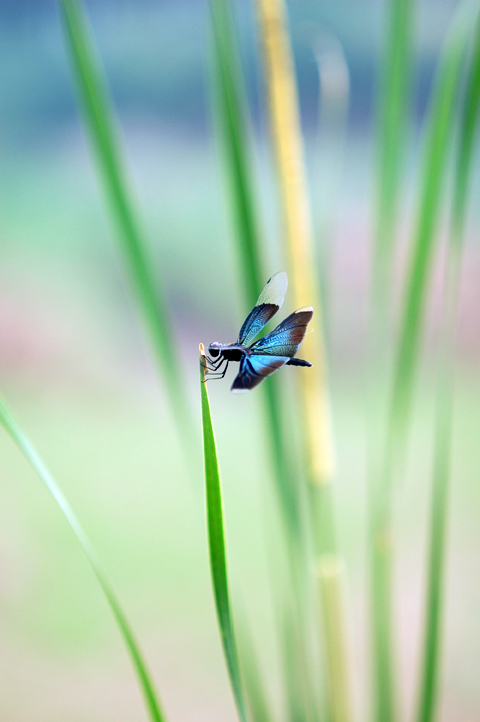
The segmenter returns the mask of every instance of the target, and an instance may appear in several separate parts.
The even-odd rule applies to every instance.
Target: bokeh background
[[[148,240],[150,257],[168,298],[177,339],[169,361],[180,366],[198,421],[198,447],[191,452],[198,469],[196,484],[189,479],[161,382],[156,373],[79,117],[57,7],[53,2],[3,0],[0,5],[1,71],[1,132],[0,393],[50,467],[97,547],[146,653],[170,721],[233,720],[235,715],[214,615],[201,504],[202,479],[197,358],[198,342],[233,341],[246,312],[232,234],[227,193],[215,136],[209,89],[209,19],[207,3],[199,0],[106,1],[86,3],[118,113],[131,182]],[[336,493],[340,537],[346,557],[357,698],[361,700],[368,671],[365,536],[365,336],[374,191],[375,95],[383,25],[383,3],[371,0],[294,0],[289,6],[321,271],[325,278],[325,308],[338,470]],[[80,722],[145,719],[143,704],[125,649],[97,583],[68,526],[40,482],[6,436],[0,432],[0,719],[12,722]],[[462,286],[458,351],[454,466],[441,711],[441,720],[480,721],[479,409],[480,405],[480,204],[471,202]],[[275,691],[276,670],[267,561],[275,535],[275,500],[269,480],[259,401],[255,394],[233,398],[227,381],[209,385],[223,473],[233,583],[248,610]],[[402,702],[408,714],[415,696],[426,537],[425,522],[430,481],[434,390],[432,372],[441,283],[440,263],[428,311],[424,364],[420,373],[406,477],[397,496],[397,628],[401,653]],[[412,110],[398,269],[399,290],[407,251],[420,148],[419,138],[436,58],[457,2],[428,0],[418,4]],[[257,186],[271,274],[283,268],[276,241],[279,225],[267,133],[255,18],[248,3],[236,5],[252,118]],[[349,70],[349,108],[346,129],[319,114],[319,81],[314,49],[339,42]],[[477,162],[472,197],[478,201],[479,166]]]

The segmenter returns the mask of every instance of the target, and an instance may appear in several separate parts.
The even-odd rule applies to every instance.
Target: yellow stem
[[[295,308],[311,305],[315,308],[315,333],[307,335],[302,346],[302,354],[313,363],[312,369],[299,375],[300,379],[305,442],[307,449],[308,470],[309,480],[316,484],[330,483],[334,469],[334,461],[325,355],[323,339],[321,304],[317,278],[312,226],[308,197],[297,97],[289,39],[286,31],[285,10],[282,0],[257,0],[264,47],[271,122],[284,214],[285,242]]]

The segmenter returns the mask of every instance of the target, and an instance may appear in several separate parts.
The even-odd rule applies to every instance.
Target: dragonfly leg
[[[228,368],[229,363],[230,362],[225,359],[223,360],[227,362],[226,363],[225,368],[220,372],[208,373],[210,374],[205,375],[205,382],[209,380],[215,380],[222,379],[225,375]],[[219,365],[218,369],[221,366]]]
[[[210,367],[211,370],[217,370],[225,361],[226,360],[224,356],[220,356],[220,358],[218,359],[214,359],[209,356],[206,356],[206,359]]]

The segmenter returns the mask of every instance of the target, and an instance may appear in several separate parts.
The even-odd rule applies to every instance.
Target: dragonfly
[[[267,282],[260,295],[255,306],[245,320],[241,328],[236,342],[228,345],[217,342],[210,343],[206,357],[208,373],[208,378],[220,379],[224,377],[230,362],[239,362],[239,370],[230,390],[235,393],[244,393],[254,388],[270,375],[285,365],[311,367],[312,363],[294,357],[305,336],[308,324],[313,317],[313,310],[311,306],[301,308],[288,316],[272,331],[256,341],[254,340],[263,328],[278,311],[282,305],[288,284],[287,274],[282,271],[272,276]]]

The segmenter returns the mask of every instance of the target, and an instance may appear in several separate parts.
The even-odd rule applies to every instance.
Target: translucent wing
[[[254,354],[264,355],[293,357],[296,353],[305,336],[308,324],[313,316],[313,307],[304,307],[293,313],[285,319],[271,332],[259,340],[250,347]]]
[[[254,356],[246,356],[241,360],[239,372],[232,385],[231,391],[235,393],[245,393],[256,386],[267,376],[273,373],[280,368],[289,360],[288,357],[265,355],[267,356],[258,355]]]
[[[276,274],[269,279],[261,293],[254,308],[247,317],[241,328],[239,335],[238,342],[243,345],[249,345],[261,330],[275,314],[279,309],[283,302],[287,287],[288,281],[286,273],[282,271]]]

